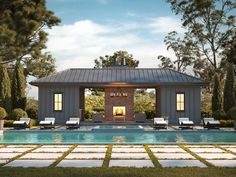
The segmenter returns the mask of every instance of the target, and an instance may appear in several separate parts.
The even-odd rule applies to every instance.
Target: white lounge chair
[[[179,119],[179,124],[181,129],[188,128],[193,128],[194,124],[194,122],[189,120],[189,118],[187,117],[182,117],[180,118]]]
[[[13,126],[15,129],[28,128],[30,127],[30,118],[20,118],[20,120],[19,121],[15,121],[13,122]]]
[[[55,128],[55,118],[53,117],[45,117],[45,120],[44,121],[40,121],[40,122],[39,125],[40,123],[40,128]]]
[[[214,119],[213,117],[208,117],[210,118],[203,118],[203,121],[204,127],[209,129],[212,128],[219,128],[220,126],[220,121]]]
[[[167,128],[168,125],[168,121],[161,117],[157,118],[154,118],[154,128]]]
[[[66,126],[68,129],[71,128],[79,128],[80,124],[80,118],[76,117],[70,117],[68,121],[66,121]]]

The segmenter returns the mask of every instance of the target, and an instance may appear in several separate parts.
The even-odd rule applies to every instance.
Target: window
[[[179,111],[184,111],[185,109],[185,94],[183,93],[176,93],[176,110]]]
[[[63,100],[62,96],[62,93],[54,93],[54,111],[62,111],[63,107],[62,98]]]

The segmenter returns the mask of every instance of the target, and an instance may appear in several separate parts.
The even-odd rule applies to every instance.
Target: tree
[[[167,50],[171,50],[174,52],[176,59],[172,61],[169,57],[167,57],[160,55],[158,56],[158,60],[162,61],[160,62],[162,63],[158,66],[164,68],[168,68],[173,69],[180,72],[185,72],[188,65],[189,67],[192,63],[192,52],[194,52],[194,44],[193,46],[191,39],[186,35],[182,40],[179,36],[178,38],[178,33],[175,31],[171,31],[173,32],[168,33],[164,40],[166,47],[167,45]]]
[[[224,93],[223,108],[226,114],[234,105],[235,107],[235,103],[234,86],[234,69],[232,64],[229,64],[227,69],[227,73],[224,89]]]
[[[17,108],[21,108],[21,109],[25,110],[26,106],[26,95],[25,91],[26,87],[26,79],[24,73],[24,69],[21,63],[19,62],[17,62],[15,66],[13,74],[12,87],[12,105],[13,109]]]
[[[7,65],[0,65],[0,107],[4,107],[7,112],[10,113],[11,109],[11,84],[7,69]]]
[[[170,4],[173,11],[177,14],[182,14],[182,25],[188,30],[187,35],[191,37],[194,44],[198,50],[200,57],[194,56],[195,60],[203,60],[207,62],[213,69],[216,73],[220,67],[221,63],[221,54],[223,49],[224,49],[223,45],[227,40],[232,39],[232,37],[236,28],[235,21],[235,16],[232,14],[236,7],[236,1],[232,0],[171,0],[167,0]],[[208,65],[203,69],[207,70]]]
[[[50,70],[50,72],[55,70],[54,60],[47,54],[49,53],[41,52],[46,48],[47,34],[45,31],[46,28],[50,28],[60,22],[60,19],[54,15],[52,11],[47,10],[45,0],[10,0],[1,0],[0,7],[0,63],[10,63],[14,64],[20,62],[26,66],[27,66],[26,74],[33,75],[39,77],[44,76],[45,67],[48,71],[45,73],[48,74]],[[43,70],[39,70],[39,68]]]
[[[116,65],[122,65],[125,61],[125,65],[129,67],[138,67],[139,61],[134,59],[132,54],[130,54],[126,51],[116,51],[112,56],[106,55],[105,56],[105,57],[100,56],[98,59],[95,59],[95,67],[93,68],[99,68],[110,67]]]
[[[216,112],[217,111],[221,111],[222,105],[222,98],[221,93],[220,82],[218,74],[215,74],[214,79],[213,91],[212,100],[212,113]]]

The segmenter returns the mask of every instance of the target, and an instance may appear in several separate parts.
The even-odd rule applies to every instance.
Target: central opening
[[[125,116],[126,114],[126,110],[125,106],[113,106],[113,116]]]

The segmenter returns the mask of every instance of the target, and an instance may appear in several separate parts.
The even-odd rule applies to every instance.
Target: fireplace
[[[113,106],[113,116],[125,116],[126,114],[126,110],[125,106]]]

